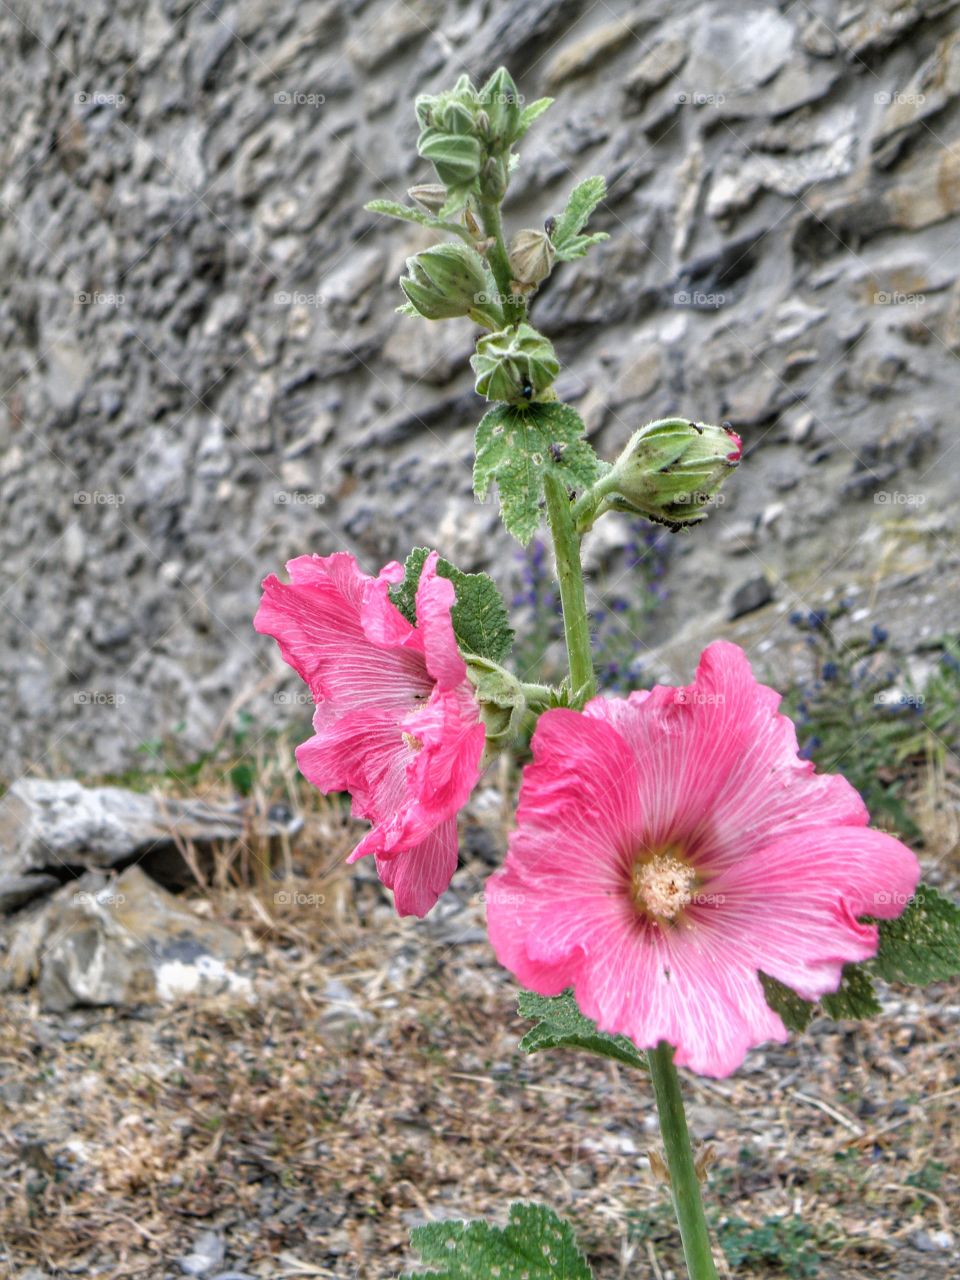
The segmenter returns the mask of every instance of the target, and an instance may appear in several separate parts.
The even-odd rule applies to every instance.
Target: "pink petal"
[[[435,829],[419,845],[389,857],[377,857],[377,871],[383,883],[393,890],[396,911],[401,916],[412,915],[422,917],[426,915],[449,885],[458,863],[458,846],[455,820],[450,819]]]
[[[382,604],[370,604],[370,589],[376,582],[361,572],[352,556],[340,553],[328,557],[306,556],[290,561],[287,567],[292,580],[288,586],[272,575],[263,582],[264,595],[253,624],[258,631],[277,638],[283,657],[308,684],[323,718],[328,720],[357,707],[410,706],[429,695],[432,688],[423,657],[409,647],[395,648],[373,642],[363,631],[361,615],[366,606],[368,613],[382,611]]]
[[[466,678],[466,667],[456,642],[450,611],[457,600],[451,580],[437,576],[436,566],[440,555],[433,550],[425,560],[416,594],[416,611],[418,630],[422,636],[427,668],[441,690],[452,689]]]

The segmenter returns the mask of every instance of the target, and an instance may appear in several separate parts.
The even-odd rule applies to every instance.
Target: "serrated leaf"
[[[526,133],[534,122],[556,101],[548,96],[537,100],[525,107],[522,111],[515,140],[521,139]]]
[[[558,255],[562,259],[572,243],[578,238],[589,240],[590,237],[578,237],[597,206],[604,198],[606,194],[605,179],[600,175],[585,180],[574,188],[561,215],[557,219],[550,237]],[[588,245],[583,245],[584,252]]]
[[[455,234],[471,243],[470,238],[465,228],[423,210],[394,201],[383,199],[376,199],[367,203],[364,208],[369,211],[412,223]],[[454,213],[456,209],[448,211],[445,209],[440,212]]]
[[[523,1052],[532,1053],[551,1048],[577,1048],[618,1061],[633,1068],[647,1069],[646,1058],[627,1037],[599,1032],[595,1023],[582,1014],[571,990],[556,997],[546,997],[522,990],[518,998],[518,1010],[521,1016],[538,1022],[523,1036],[519,1047]]]
[[[876,996],[874,986],[869,973],[861,964],[847,964],[843,970],[841,984],[836,993],[824,995],[820,1000],[820,1005],[824,1013],[829,1017],[836,1020],[847,1019],[862,1019],[879,1014],[882,1010]]]
[[[493,480],[497,482],[503,521],[509,532],[523,544],[528,542],[539,525],[544,473],[551,469],[569,488],[581,490],[590,486],[598,477],[600,464],[593,449],[583,437],[584,427],[579,415],[568,405],[535,402],[525,407],[498,405],[486,413],[477,428],[474,487],[477,498],[483,501]]]
[[[494,1276],[501,1280],[592,1280],[592,1273],[577,1245],[571,1225],[546,1206],[520,1202],[510,1205],[507,1227],[500,1228],[479,1220],[438,1222],[414,1228],[411,1232],[411,1245],[420,1255],[423,1264],[437,1268],[414,1276],[407,1272],[404,1280],[487,1280]]]
[[[960,906],[926,884],[920,884],[903,914],[896,919],[879,921],[879,947],[877,956],[869,963],[870,970],[885,981],[919,985],[946,980],[960,974]]]
[[[509,624],[507,611],[496,585],[488,575],[483,573],[464,573],[442,557],[437,562],[437,574],[454,582],[456,601],[451,612],[451,618],[457,643],[462,650],[499,663],[508,655],[513,639],[513,632]],[[389,590],[392,601],[409,622],[416,624],[416,592],[424,562],[429,554],[429,548],[414,548],[406,558],[404,580]]]
[[[785,1026],[791,1031],[800,1032],[804,1031],[813,1017],[816,1005],[804,999],[784,984],[762,972],[759,974],[767,1005],[780,1016]]]
[[[785,984],[762,973],[760,974],[767,1005],[780,1015],[786,1027],[795,1032],[803,1032],[818,1011],[835,1020],[848,1019],[865,1019],[882,1011],[876,997],[872,980],[863,965],[847,964],[843,969],[840,987],[835,993],[824,995],[818,1003],[805,1000]]]
[[[609,239],[609,235],[604,232],[587,235],[574,236],[562,249],[557,251],[556,258],[560,261],[569,261],[584,257],[587,251],[592,245],[600,243]]]

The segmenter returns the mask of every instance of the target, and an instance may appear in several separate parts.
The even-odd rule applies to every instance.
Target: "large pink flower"
[[[303,556],[288,562],[289,586],[269,575],[253,626],[278,640],[283,657],[309,686],[315,703],[314,736],[296,750],[303,775],[323,791],[350,791],[354,814],[375,824],[350,856],[350,862],[372,852],[381,880],[393,890],[398,914],[424,916],[447,887],[457,864],[456,816],[478,779],[485,734],[450,619],[456,593],[450,581],[437,575],[437,552],[431,552],[424,564],[416,595],[417,626],[411,625],[389,599],[389,586],[403,579],[403,567],[391,562],[376,579],[362,573],[352,555]]]
[[[877,952],[877,928],[858,918],[898,916],[920,877],[916,858],[898,839],[871,829],[861,797],[842,776],[816,775],[812,763],[799,759],[793,723],[777,712],[779,694],[755,681],[743,651],[722,641],[704,651],[693,685],[684,688],[658,687],[622,700],[593,699],[584,710],[550,709],[538,722],[505,867],[491,878],[486,896],[490,937],[498,958],[527,988],[548,996],[573,987],[578,1006],[606,1032],[624,1034],[645,1050],[663,1040],[676,1047],[675,1061],[705,1075],[726,1076],[741,1063],[748,1049],[766,1040],[787,1040],[781,1018],[766,1005],[759,970],[811,1000],[838,988],[844,963],[865,960]]]

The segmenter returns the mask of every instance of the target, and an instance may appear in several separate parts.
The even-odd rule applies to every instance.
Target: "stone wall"
[[[960,47],[951,0],[799,0],[791,4],[682,0],[673,5],[565,0],[235,0],[88,0],[45,5],[13,0],[3,10],[0,368],[2,546],[2,772],[119,769],[137,760],[137,745],[177,728],[189,749],[202,749],[242,703],[262,725],[276,720],[271,645],[251,632],[260,576],[300,551],[351,547],[370,570],[426,540],[469,569],[511,554],[491,505],[475,505],[470,492],[471,432],[480,412],[467,367],[470,325],[432,325],[393,314],[402,259],[430,237],[368,215],[361,205],[428,176],[415,154],[412,95],[508,63],[525,95],[561,97],[527,138],[508,208],[511,226],[536,225],[582,176],[605,173],[611,194],[591,226],[612,238],[587,260],[558,269],[532,310],[570,368],[560,389],[581,408],[600,450],[613,451],[639,422],[674,411],[731,423],[744,435],[749,456],[707,526],[684,539],[670,569],[671,603],[658,622],[661,634],[683,621],[681,601],[721,613],[745,579],[811,583],[883,520],[927,520],[948,539],[960,465],[955,408],[960,398],[958,253]]]

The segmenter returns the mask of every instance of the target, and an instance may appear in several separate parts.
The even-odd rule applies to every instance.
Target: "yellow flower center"
[[[630,891],[632,900],[637,908],[658,921],[673,921],[692,900],[697,876],[694,868],[670,851],[656,855],[645,861],[636,861],[631,874]]]
[[[402,736],[403,742],[410,751],[416,753],[422,749],[424,742],[409,732],[403,731]]]

